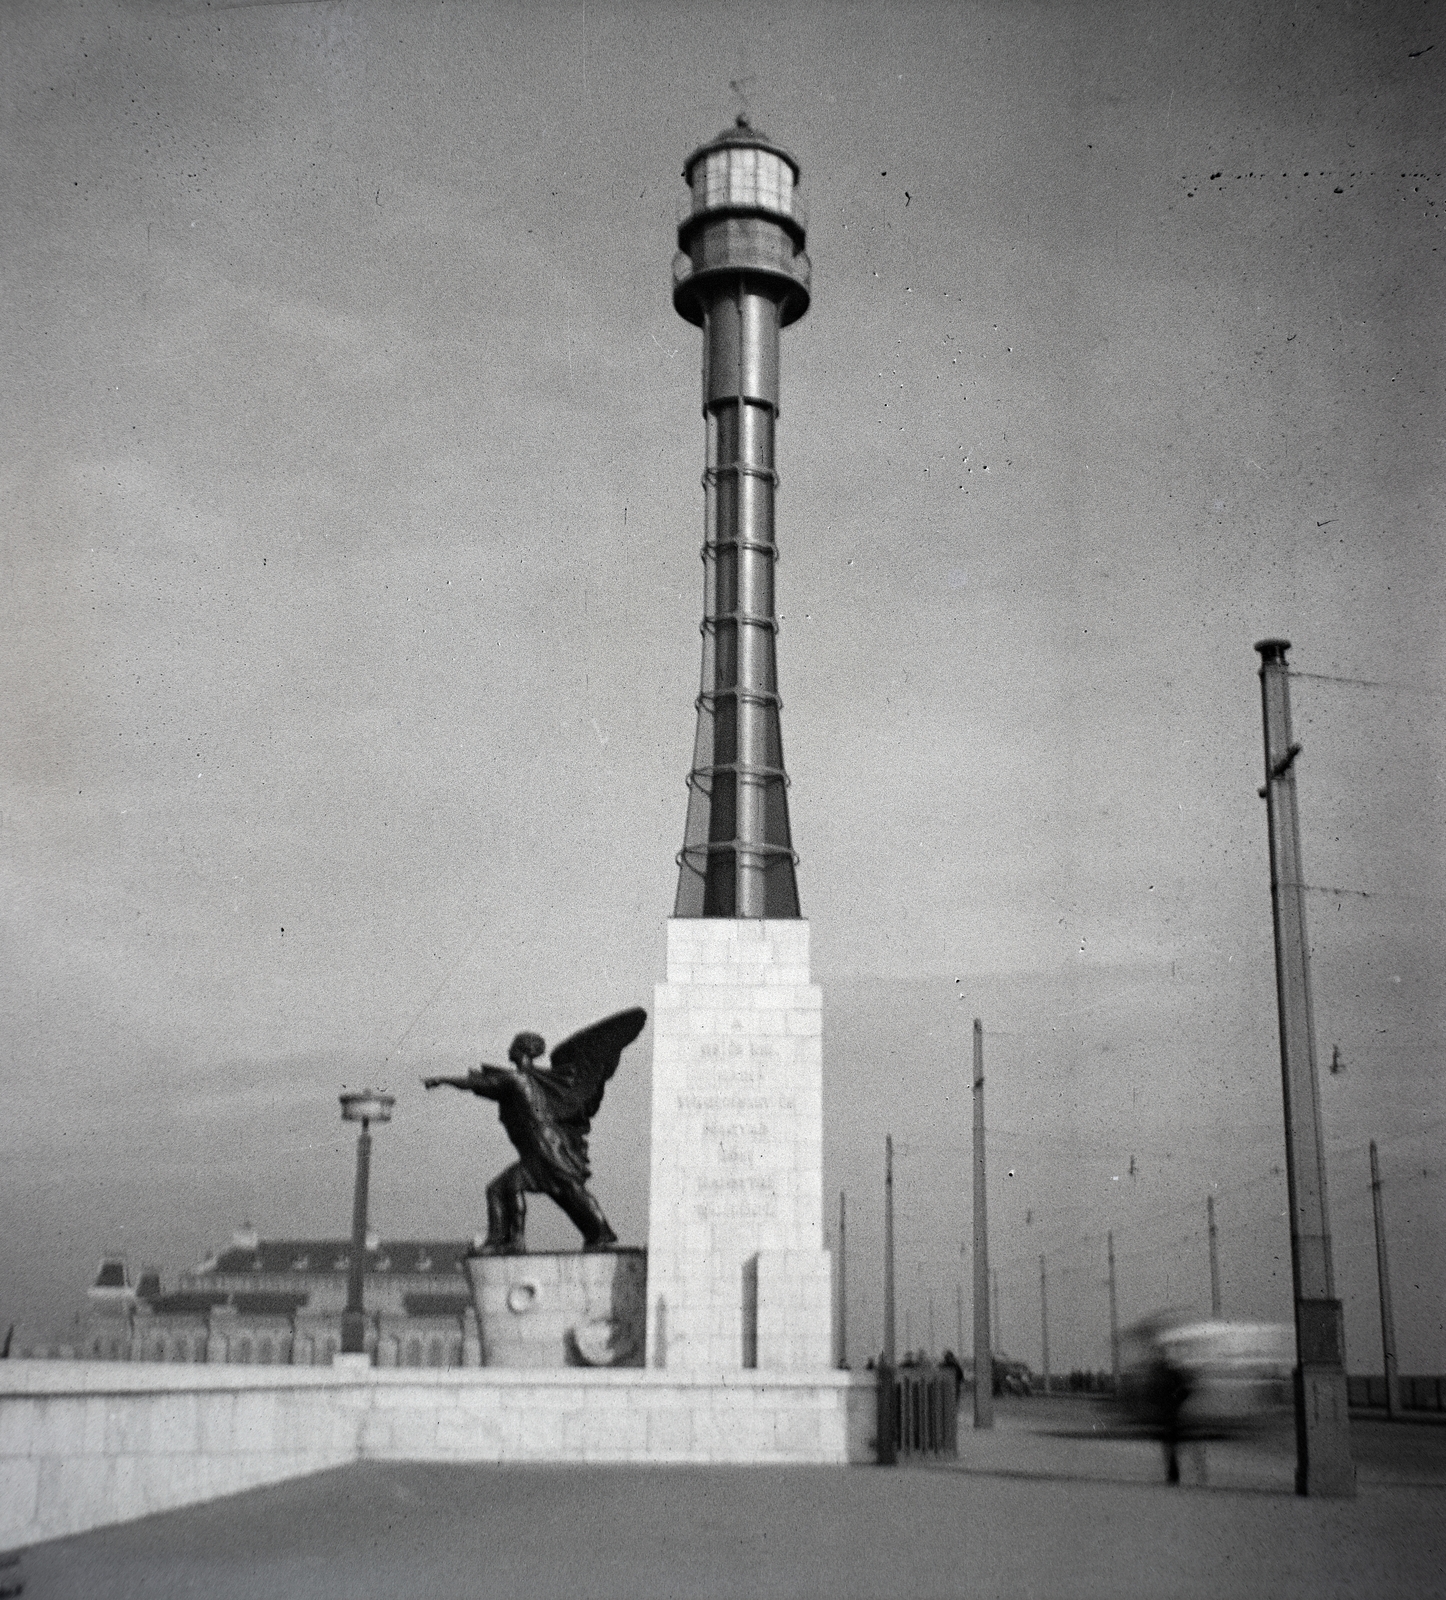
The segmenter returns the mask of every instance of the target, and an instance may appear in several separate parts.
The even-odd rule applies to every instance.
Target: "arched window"
[[[429,1342],[427,1361],[429,1367],[438,1368],[444,1365],[443,1348],[443,1340],[439,1337],[435,1337]]]
[[[173,1342],[170,1359],[174,1362],[189,1362],[189,1348],[188,1341],[184,1338],[178,1338]]]
[[[274,1361],[274,1348],[272,1340],[268,1337],[261,1340],[258,1353],[258,1364],[265,1365],[271,1365]]]
[[[422,1360],[422,1343],[419,1337],[414,1337],[408,1341],[406,1349],[406,1366],[411,1367],[420,1367]]]
[[[252,1359],[252,1341],[248,1338],[243,1338],[238,1343],[234,1359],[237,1364],[250,1364]]]

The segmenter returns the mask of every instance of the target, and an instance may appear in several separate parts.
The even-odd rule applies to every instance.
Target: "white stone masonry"
[[[672,919],[667,926],[667,980],[655,990],[652,1143],[648,1277],[647,1365],[677,1371],[735,1370],[822,1371],[831,1365],[831,1264],[822,1235],[822,998],[809,979],[809,924],[801,920]]]

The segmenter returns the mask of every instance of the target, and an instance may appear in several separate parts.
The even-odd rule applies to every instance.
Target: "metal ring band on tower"
[[[777,710],[782,710],[783,701],[777,693],[734,686],[708,691],[701,691],[695,699],[695,709],[707,706],[711,707],[718,701],[724,699],[734,699],[746,703],[770,706]]]
[[[734,549],[749,550],[768,555],[777,563],[781,565],[781,556],[776,546],[769,542],[739,538],[705,541],[700,548],[700,558],[707,562],[711,553],[723,550]]]
[[[701,632],[717,631],[720,624],[730,623],[742,626],[753,626],[772,633],[776,635],[779,631],[779,625],[776,619],[760,614],[731,612],[704,618],[700,626]]]

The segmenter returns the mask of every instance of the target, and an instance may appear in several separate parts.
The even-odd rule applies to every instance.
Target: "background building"
[[[327,1365],[340,1347],[350,1253],[349,1240],[264,1240],[248,1225],[236,1231],[229,1245],[181,1275],[174,1291],[164,1291],[159,1272],[147,1267],[134,1284],[127,1262],[115,1256],[102,1261],[88,1293],[89,1309],[81,1336],[72,1344],[21,1340],[17,1355],[127,1361],[209,1362],[268,1365]],[[478,1328],[462,1265],[469,1241],[408,1240],[384,1241],[370,1235],[364,1297],[367,1316],[366,1348],[381,1366],[480,1366]]]

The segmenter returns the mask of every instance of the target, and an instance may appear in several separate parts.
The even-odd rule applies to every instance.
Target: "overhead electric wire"
[[[418,1023],[480,941],[486,929],[485,923],[478,927],[472,938],[460,954],[446,970],[438,983],[395,1042],[387,1051],[382,1060],[381,1067],[385,1068],[391,1057],[399,1051]]]
[[[1390,680],[1370,680],[1349,676],[1309,672],[1292,669],[1288,673],[1289,678],[1358,686],[1367,688],[1396,690],[1436,698],[1446,698],[1446,692],[1428,687]]]

